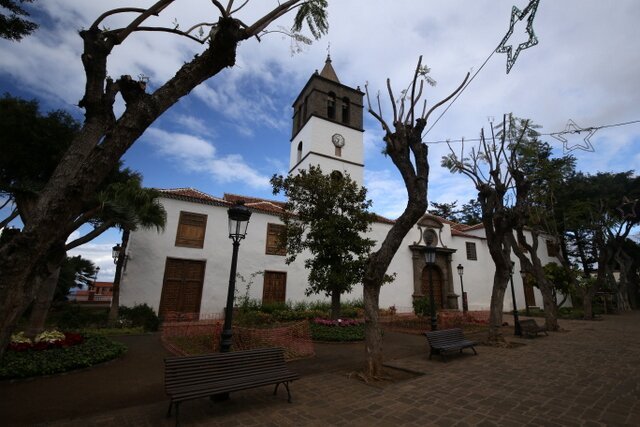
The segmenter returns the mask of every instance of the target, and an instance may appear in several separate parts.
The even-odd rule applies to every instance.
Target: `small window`
[[[267,225],[266,248],[266,254],[275,255],[286,256],[286,246],[280,243],[283,235],[284,235],[286,229],[284,225],[268,223]]]
[[[207,215],[193,213],[181,211],[180,214],[175,246],[198,248],[203,248],[206,229]]]
[[[335,147],[335,156],[340,157],[341,157],[342,153],[342,147]]]
[[[302,141],[300,141],[297,148],[297,163],[299,163],[302,159],[302,155],[303,145]]]
[[[336,113],[336,95],[333,91],[328,93],[327,104],[327,115],[329,119],[335,119]]]
[[[468,260],[477,260],[476,244],[473,242],[466,242],[466,255]]]
[[[546,244],[548,256],[553,257],[557,257],[559,254],[559,247],[554,241],[550,240],[546,240]]]
[[[348,124],[350,120],[350,101],[348,97],[344,97],[342,100],[342,122],[346,124]]]

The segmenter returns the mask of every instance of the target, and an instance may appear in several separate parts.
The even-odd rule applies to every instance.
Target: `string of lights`
[[[565,130],[557,132],[543,133],[537,133],[538,136],[553,136],[551,137],[561,136],[567,134],[579,134],[582,132],[594,132],[598,130],[609,128],[631,125],[640,123],[640,119],[623,122],[596,126],[592,126],[584,128],[577,128],[573,130]],[[440,144],[449,143],[472,142],[480,142],[481,138],[463,138],[459,139],[451,139],[432,141],[425,141],[426,144]],[[568,121],[575,124],[572,120]]]
[[[514,5],[512,9],[510,24],[508,31],[496,48],[490,54],[480,67],[440,114],[423,135],[424,139],[429,133],[471,83],[488,62],[495,53],[507,53],[507,75],[515,63],[520,51],[536,45],[538,41],[532,27],[536,12],[539,4],[539,0],[531,0],[525,9],[521,11]],[[507,43],[513,32],[517,22],[522,20],[527,17],[527,25],[526,29],[529,36],[528,41],[520,44],[516,47],[514,52],[513,46],[507,44]]]

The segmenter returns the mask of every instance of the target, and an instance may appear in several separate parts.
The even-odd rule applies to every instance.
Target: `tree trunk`
[[[494,281],[492,290],[489,323],[489,330],[488,341],[493,343],[504,342],[504,338],[501,329],[503,322],[503,306],[505,293],[508,281],[508,275],[498,269],[496,264],[496,271],[494,274]]]
[[[111,305],[108,317],[109,324],[115,324],[119,316],[119,301],[120,285],[124,267],[126,260],[126,251],[130,235],[130,230],[126,228],[123,231],[121,246],[117,261],[112,291],[112,298]]]
[[[207,49],[188,63],[184,64],[173,77],[151,95],[144,93],[121,93],[127,97],[125,112],[116,121],[113,113],[114,91],[115,84],[127,86],[127,75],[115,82],[106,80],[106,59],[113,46],[104,46],[111,41],[97,29],[91,29],[80,33],[84,41],[85,52],[82,57],[87,79],[84,96],[80,104],[86,111],[84,124],[38,197],[33,214],[23,231],[8,242],[0,245],[0,357],[4,352],[17,321],[34,297],[36,284],[32,279],[38,275],[35,270],[41,268],[47,253],[56,241],[66,240],[67,228],[82,213],[84,201],[91,197],[122,156],[154,121],[176,102],[208,78],[235,64],[237,46],[240,41],[252,36],[242,29],[236,19],[221,19]],[[105,94],[105,80],[109,88]]]
[[[558,311],[556,302],[554,296],[554,292],[553,287],[548,286],[539,286],[543,297],[543,302],[545,317],[545,325],[549,331],[559,331],[559,326],[557,316]]]
[[[333,290],[331,293],[331,314],[330,312],[331,319],[336,320],[340,317],[340,304],[341,294],[339,291]]]
[[[46,321],[55,293],[61,268],[59,265],[47,278],[43,280],[39,287],[32,309],[26,334],[29,338],[33,338],[40,333],[44,331]]]
[[[365,344],[366,360],[365,371],[367,375],[374,378],[382,376],[382,331],[378,322],[379,314],[379,299],[380,287],[372,286],[365,286],[363,292],[363,297],[365,316]]]
[[[597,287],[595,284],[587,289],[583,293],[583,311],[585,320],[593,320],[594,318],[593,307],[593,303]]]

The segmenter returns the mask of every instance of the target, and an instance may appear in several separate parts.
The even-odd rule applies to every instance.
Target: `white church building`
[[[246,238],[241,245],[237,272],[247,279],[256,272],[248,296],[266,302],[325,299],[324,295],[305,296],[308,272],[304,268],[304,255],[288,266],[285,262],[285,254],[278,248],[277,240],[282,224],[279,218],[284,205],[280,202],[232,194],[216,197],[191,188],[161,189],[161,201],[167,212],[166,230],[159,234],[153,230],[140,230],[131,233],[127,248],[127,257],[121,281],[120,303],[129,306],[139,303],[147,303],[162,316],[168,312],[210,314],[222,312],[226,303],[232,254],[227,225],[229,208],[242,199],[252,213]],[[437,307],[447,309],[462,309],[461,280],[470,310],[489,310],[495,268],[489,253],[483,225],[465,226],[426,213],[405,238],[388,269],[388,274],[396,273],[395,281],[383,286],[380,295],[380,308],[395,306],[399,312],[411,312],[413,298],[428,295],[432,286]],[[290,173],[318,164],[324,173],[339,171],[362,185],[364,168],[363,127],[363,92],[340,83],[328,57],[324,69],[312,75],[294,102],[293,128],[290,144]],[[519,262],[514,254],[515,265],[513,278],[518,308],[542,306],[542,297],[538,290],[524,281],[520,274]],[[370,237],[379,243],[384,239],[394,221],[379,217],[370,230]],[[554,242],[541,237],[539,256],[544,263],[557,262]],[[425,262],[425,238],[432,235],[436,246],[436,262],[431,268]],[[351,293],[343,296],[343,300],[362,298],[362,287],[357,285]],[[238,295],[247,293],[246,284],[239,280],[236,284]],[[511,295],[506,292],[504,310],[512,308]],[[458,266],[463,266],[463,275],[458,274]]]

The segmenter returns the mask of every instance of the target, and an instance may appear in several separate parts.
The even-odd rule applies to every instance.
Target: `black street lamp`
[[[432,272],[435,261],[436,255],[435,247],[433,245],[433,235],[429,234],[425,237],[426,248],[425,253],[425,260],[427,265],[429,269],[429,276],[428,274],[429,282],[430,313],[431,331],[437,331],[437,321],[435,303],[434,296],[433,281],[433,277]]]
[[[512,298],[513,306],[514,328],[514,335],[518,336],[522,336],[522,333],[517,310],[515,293],[513,279],[513,271],[516,263],[512,261],[510,267],[510,279]]]
[[[114,261],[114,264],[117,264],[118,259],[120,255],[121,248],[120,244],[116,244],[113,248],[112,246],[112,257]]]
[[[463,309],[463,313],[466,313],[468,310],[467,294],[464,292],[463,281],[463,277],[464,267],[460,263],[457,267],[458,275],[459,273],[461,283],[462,301]]]
[[[235,292],[235,280],[237,265],[238,253],[240,241],[245,238],[251,212],[248,208],[244,206],[244,201],[237,201],[235,205],[228,209],[229,227],[229,237],[233,242],[233,249],[230,276],[228,290],[227,301],[225,309],[225,316],[220,347],[220,352],[229,352],[232,341],[232,323],[233,307]]]

